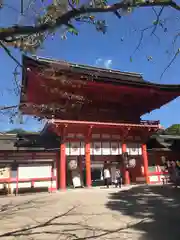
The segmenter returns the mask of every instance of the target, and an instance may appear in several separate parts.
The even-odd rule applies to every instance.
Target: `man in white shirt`
[[[109,187],[111,176],[110,171],[107,165],[105,165],[104,168],[103,172],[105,184],[107,187],[108,189]]]

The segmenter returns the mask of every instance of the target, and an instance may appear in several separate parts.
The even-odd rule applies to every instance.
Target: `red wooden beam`
[[[37,182],[43,181],[47,181],[54,180],[55,182],[56,178],[55,176],[53,177],[49,177],[37,178],[39,177],[33,178],[20,178],[19,177],[18,182],[22,183],[34,181],[34,182],[38,181]],[[17,179],[15,178],[1,178],[0,181],[0,183],[16,183]]]
[[[121,123],[103,122],[96,122],[80,121],[62,120],[58,119],[55,119],[51,120],[47,123],[52,124],[65,125],[65,124],[70,126],[71,125],[88,126],[92,126],[93,128],[97,127],[120,128],[124,127],[131,128],[143,128],[159,129],[160,127],[160,125],[156,123],[152,124],[139,124]]]

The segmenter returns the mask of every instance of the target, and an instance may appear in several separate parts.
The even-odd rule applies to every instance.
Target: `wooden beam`
[[[160,129],[159,128],[159,123],[158,125],[157,121],[153,122],[154,121],[146,123],[148,124],[142,123],[144,124],[138,123],[140,124],[123,123],[104,122],[98,122],[78,121],[64,120],[56,119],[52,122],[55,124],[63,125],[67,124],[69,126],[73,125],[86,126],[93,126],[93,128],[99,127],[99,128],[103,127],[116,128],[120,128],[124,127],[128,128],[137,129],[137,128],[146,129],[150,128],[156,130]],[[52,123],[50,120],[49,123]]]

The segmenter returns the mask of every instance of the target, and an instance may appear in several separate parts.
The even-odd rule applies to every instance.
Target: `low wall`
[[[33,192],[34,191],[52,191],[57,189],[56,172],[57,171],[56,166],[56,153],[49,153],[45,152],[39,153],[30,153],[21,153],[17,152],[17,156],[14,152],[13,157],[17,161],[12,160],[12,155],[9,154],[9,157],[5,159],[2,159],[2,155],[0,155],[1,159],[0,160],[0,192],[13,193],[19,193],[29,191]]]

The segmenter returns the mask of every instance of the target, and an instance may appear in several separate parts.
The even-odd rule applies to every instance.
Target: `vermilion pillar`
[[[60,146],[60,177],[59,175],[60,182],[59,186],[61,187],[59,188],[63,190],[66,189],[66,150],[65,152],[66,148],[65,143],[61,143]]]
[[[127,185],[131,184],[130,183],[129,171],[127,170],[125,165],[123,162],[123,171],[124,183]],[[122,153],[125,153],[127,149],[126,146],[126,144],[124,143],[122,143]]]
[[[85,144],[85,156],[86,172],[86,185],[87,187],[91,187],[91,166],[90,151],[90,143],[88,139]]]
[[[56,154],[56,188],[59,189],[60,189],[60,161],[59,158],[60,160],[59,154],[60,156],[59,152],[57,153]]]
[[[148,161],[147,148],[146,144],[142,144],[142,155],[143,159],[144,173],[145,180],[148,185],[150,183],[148,171]]]

